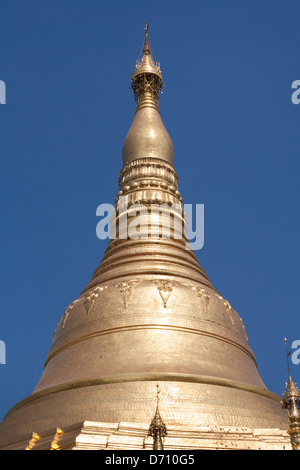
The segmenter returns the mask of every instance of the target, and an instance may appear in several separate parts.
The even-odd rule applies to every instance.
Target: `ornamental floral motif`
[[[71,310],[72,310],[74,305],[75,301],[71,303],[67,308],[62,319],[62,329],[64,329],[65,325]]]
[[[154,281],[157,286],[157,288],[164,306],[165,309],[167,306],[168,301],[173,290],[173,285],[170,281],[166,280],[157,280],[159,281]]]
[[[108,287],[106,286],[102,287],[97,287],[90,293],[85,296],[84,301],[84,305],[87,315],[89,315],[90,314],[93,307],[96,299],[99,295],[99,293],[106,289]]]
[[[199,288],[193,287],[192,290],[194,290],[197,297],[204,301],[204,309],[206,315],[208,312],[208,308],[209,302],[211,297],[204,288]]]
[[[233,326],[235,323],[233,317],[233,315],[232,315],[234,311],[229,302],[230,301],[225,300],[221,295],[217,295],[217,298],[220,299],[225,307],[229,317],[232,324]]]
[[[126,282],[122,282],[117,284],[116,286],[119,290],[120,291],[124,307],[126,310],[128,303],[129,299],[131,295],[132,289],[133,286],[137,284],[138,281],[128,281]]]

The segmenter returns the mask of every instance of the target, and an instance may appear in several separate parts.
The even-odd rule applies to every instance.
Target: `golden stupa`
[[[136,65],[131,82],[137,104],[135,116],[123,146],[123,164],[119,180],[119,191],[115,202],[117,236],[111,239],[103,258],[86,288],[66,310],[57,326],[42,376],[33,393],[13,407],[0,425],[0,449],[152,449],[154,439],[158,448],[173,449],[230,448],[289,449],[288,417],[280,402],[280,397],[267,389],[258,372],[254,354],[249,344],[242,319],[211,283],[192,250],[187,249],[187,239],[175,235],[177,227],[186,225],[183,213],[172,208],[184,206],[178,188],[178,179],[173,163],[173,147],[171,139],[163,124],[158,106],[163,80],[160,68],[152,59],[147,26],[142,60]],[[153,232],[149,235],[144,226],[140,227],[140,237],[131,237],[122,221],[135,219],[139,205],[150,209],[154,203],[164,208],[151,218]],[[171,237],[162,236],[162,221],[172,212]]]

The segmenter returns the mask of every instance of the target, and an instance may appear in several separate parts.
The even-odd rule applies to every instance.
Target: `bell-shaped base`
[[[33,394],[16,405],[8,414],[0,426],[0,447],[31,437],[32,433],[41,433],[53,428],[64,428],[84,421],[144,423],[150,425],[156,405],[156,384],[160,386],[160,411],[166,425],[203,426],[231,426],[235,427],[288,429],[287,412],[281,408],[280,397],[268,391],[260,377],[252,351],[248,343],[243,322],[239,316],[211,285],[203,270],[178,258],[175,241],[149,240],[149,257],[153,250],[153,244],[158,248],[164,246],[166,258],[159,256],[152,268],[153,274],[133,275],[135,271],[143,272],[143,259],[139,256],[127,264],[130,268],[129,277],[113,278],[116,267],[116,247],[111,249],[86,290],[66,311],[57,328],[46,362],[44,372]],[[143,241],[126,241],[121,244],[123,254],[127,253],[127,262],[134,246],[136,250]],[[163,274],[172,261],[174,277]],[[187,258],[192,257],[192,252],[184,251]],[[113,269],[107,271],[107,263]]]
[[[150,424],[155,407],[156,387],[157,382],[161,388],[160,410],[167,425],[200,426],[226,426],[256,429],[278,429],[287,430],[288,425],[286,413],[280,408],[279,397],[269,392],[237,382],[224,381],[211,377],[196,377],[180,375],[152,373],[128,376],[109,377],[79,383],[66,384],[33,394],[15,407],[0,426],[0,447],[26,439],[30,440],[33,432],[38,434],[58,427],[63,430],[67,427],[84,421],[121,422],[132,422]]]

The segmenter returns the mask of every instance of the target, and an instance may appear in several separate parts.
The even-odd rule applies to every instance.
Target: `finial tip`
[[[149,43],[148,34],[149,25],[147,21],[146,20],[145,31],[145,35],[144,48],[143,50],[144,54],[149,54],[150,56],[151,52]]]
[[[287,362],[288,370],[289,377],[291,373],[290,368],[289,357],[291,353],[290,352],[289,350],[288,352],[287,345],[287,340],[288,339],[284,338],[286,353]]]

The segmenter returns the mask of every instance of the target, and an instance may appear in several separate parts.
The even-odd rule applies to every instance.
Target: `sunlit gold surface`
[[[53,443],[57,443],[55,450],[143,450],[151,451],[153,447],[153,437],[148,435],[149,424],[136,422],[123,422],[119,423],[84,421],[65,427],[62,434],[58,435],[56,429],[51,429],[44,432],[36,439],[26,439],[19,441],[13,446],[8,445],[5,449],[45,450],[53,450]],[[167,435],[162,438],[163,446],[166,451],[175,449],[190,450],[206,449],[211,450],[250,450],[292,450],[288,433],[282,430],[274,429],[252,429],[244,427],[217,426],[211,425],[181,425],[169,425]]]
[[[168,429],[191,429],[196,426],[228,426],[253,429],[269,429],[286,431],[288,427],[287,413],[280,406],[280,397],[267,390],[258,372],[253,352],[249,345],[243,320],[230,304],[214,287],[192,251],[186,249],[186,240],[175,239],[176,225],[172,226],[170,239],[162,239],[160,218],[155,218],[155,236],[134,240],[130,238],[111,240],[102,260],[85,290],[67,308],[57,326],[42,376],[33,393],[13,408],[0,426],[0,447],[27,440],[33,446],[32,433],[40,434],[51,428],[65,428],[87,420],[105,423],[141,423],[148,430],[155,410],[156,384],[160,386],[160,409]],[[171,143],[165,135],[155,100],[143,96],[139,102],[133,125],[125,141],[123,153],[124,162],[119,181],[119,190],[116,201],[116,219],[120,219],[120,196],[125,197],[129,214],[133,204],[137,203],[149,208],[152,203],[182,206],[182,199],[178,189],[178,178],[172,163]],[[60,435],[56,435],[55,446],[59,446]],[[178,214],[178,218],[184,226],[184,218]],[[123,447],[128,448],[130,440]]]
[[[289,380],[286,384],[286,389],[283,395],[283,398],[281,402],[284,409],[288,410],[289,422],[289,434],[291,439],[291,443],[293,450],[300,450],[300,391],[296,383],[294,383],[291,376],[290,368],[288,365]],[[287,358],[290,356],[287,354]],[[286,344],[286,338],[285,341]]]
[[[155,100],[145,97],[138,107],[134,120],[125,140],[123,148],[123,164],[135,159],[145,157],[155,157],[163,159],[171,163],[173,163],[174,154],[172,141],[162,121],[159,110],[155,105]]]
[[[133,123],[126,137],[123,148],[123,164],[136,159],[146,157],[156,157],[167,161],[173,163],[174,154],[172,141],[162,121],[159,110],[157,105],[163,84],[163,80],[159,64],[154,64],[151,54],[148,38],[147,29],[146,30],[145,41],[142,60],[137,64],[131,79],[131,85],[134,92],[136,101],[138,105]]]

